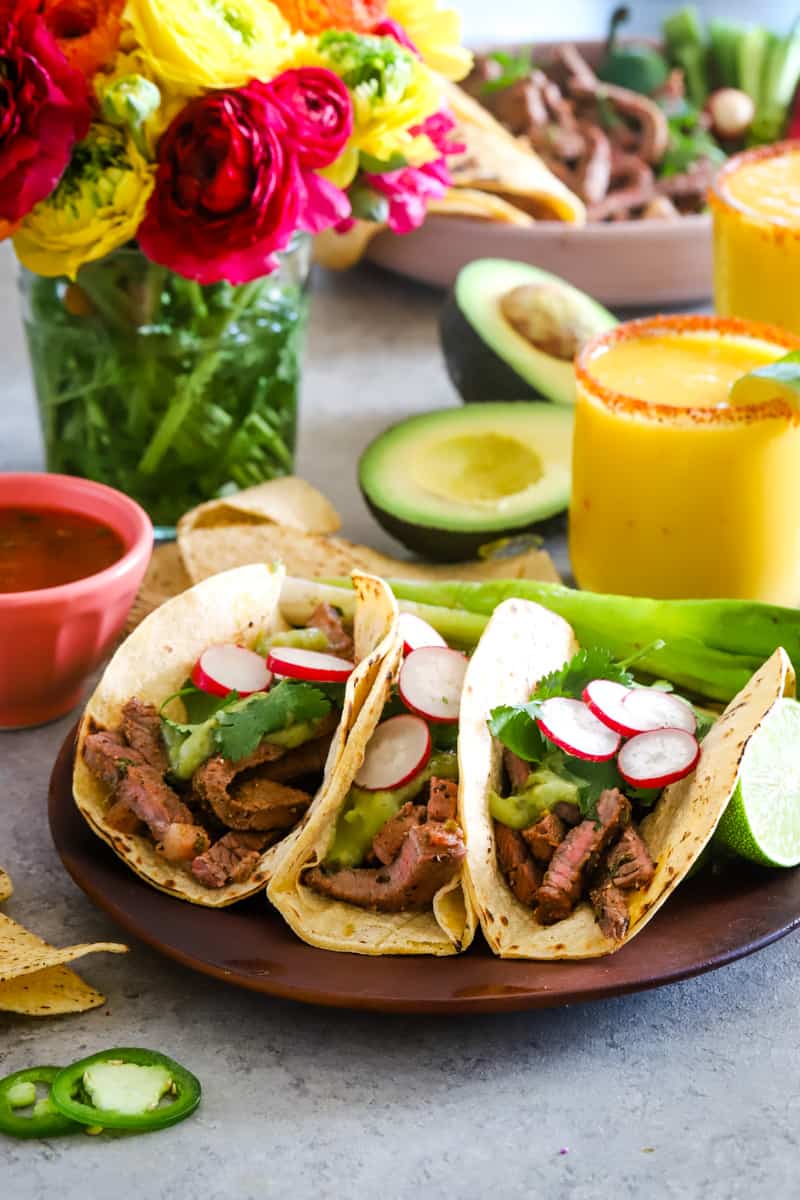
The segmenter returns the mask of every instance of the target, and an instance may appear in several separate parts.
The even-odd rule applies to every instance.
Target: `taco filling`
[[[657,805],[666,786],[693,773],[700,758],[700,742],[712,721],[675,693],[637,686],[626,665],[615,663],[605,651],[581,650],[564,667],[541,679],[527,703],[493,709],[488,727],[503,745],[501,787],[488,795],[498,869],[517,901],[531,909],[538,924],[549,927],[568,918],[583,900],[588,901],[603,935],[615,942],[626,938],[630,924],[629,903],[635,893],[651,885],[657,865],[638,824]]]
[[[458,878],[467,851],[458,818],[458,725],[461,691],[468,662],[464,655],[441,644],[417,647],[406,656],[379,723],[367,745],[363,761],[339,811],[330,845],[321,862],[302,872],[302,884],[323,896],[377,912],[394,913],[431,910],[435,897]]]
[[[282,840],[300,822],[321,782],[331,742],[342,711],[344,683],[355,666],[352,633],[336,609],[320,603],[305,627],[260,638],[251,649],[232,644],[211,646],[199,658],[185,684],[158,707],[135,696],[123,703],[119,727],[111,729],[92,728],[83,742],[83,758],[91,774],[109,790],[104,824],[113,831],[150,840],[157,856],[191,876],[201,887],[212,890],[249,880],[267,848]]]

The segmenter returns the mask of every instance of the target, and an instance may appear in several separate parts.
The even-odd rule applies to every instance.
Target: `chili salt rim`
[[[576,379],[593,399],[601,402],[609,409],[674,424],[679,420],[687,420],[699,425],[734,424],[770,419],[787,419],[794,423],[800,422],[800,416],[787,401],[777,398],[756,404],[731,406],[725,408],[680,406],[651,402],[619,392],[603,384],[591,374],[591,362],[601,352],[618,343],[665,332],[683,334],[710,332],[773,344],[788,351],[800,349],[800,336],[774,325],[744,320],[740,318],[690,314],[686,315],[658,315],[636,319],[619,325],[598,335],[587,343],[575,358]]]
[[[800,239],[800,222],[793,223],[779,217],[770,217],[753,209],[730,194],[726,188],[726,181],[744,166],[791,154],[800,154],[800,139],[787,139],[782,141],[745,150],[729,159],[718,171],[708,193],[708,202],[713,209],[729,212],[746,219],[751,223],[759,226],[762,230],[779,232],[782,237],[791,236]]]

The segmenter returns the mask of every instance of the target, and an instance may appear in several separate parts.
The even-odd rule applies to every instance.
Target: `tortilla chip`
[[[329,500],[306,480],[291,475],[259,484],[229,496],[202,504],[183,515],[178,524],[179,531],[185,534],[193,529],[246,524],[277,524],[306,533],[333,533],[341,527],[339,515]]]
[[[0,984],[74,960],[96,952],[125,953],[129,947],[119,943],[85,943],[59,949],[51,946],[7,916],[0,914]]]
[[[452,188],[442,197],[428,202],[428,214],[461,217],[506,224],[528,227],[534,225],[534,217],[499,196],[476,189],[461,186]]]
[[[580,225],[586,223],[586,210],[583,203],[545,164],[528,143],[514,138],[484,107],[455,84],[445,83],[446,101],[458,124],[453,136],[467,147],[464,153],[448,158],[448,165],[454,185],[496,194],[537,219],[561,221]]]
[[[180,538],[181,551],[189,574],[195,583],[218,572],[248,563],[278,560],[284,563],[289,575],[307,578],[326,578],[347,575],[354,568],[384,577],[423,580],[526,578],[560,582],[559,577],[547,552],[538,548],[528,549],[517,555],[479,560],[461,564],[423,564],[394,558],[342,538],[300,534],[279,526],[233,526],[226,529],[223,536],[218,530],[196,530]]]
[[[83,981],[75,972],[64,966],[55,966],[19,977],[0,984],[0,1011],[42,1017],[84,1012],[103,1005],[106,998]]]
[[[540,677],[559,667],[576,649],[570,626],[548,611],[527,601],[511,600],[498,607],[469,665],[462,704],[459,745],[465,744],[464,783],[460,794],[461,818],[468,840],[467,885],[491,950],[502,957],[544,960],[594,957],[611,953],[636,936],[686,876],[710,840],[734,790],[743,753],[751,736],[781,695],[794,695],[795,679],[790,660],[784,650],[778,649],[727,708],[703,741],[700,765],[695,773],[666,789],[653,812],[641,823],[640,830],[657,865],[654,879],[648,887],[630,894],[630,928],[620,943],[608,939],[601,931],[588,902],[582,902],[568,918],[546,927],[537,922],[532,911],[515,898],[497,866],[489,793],[500,786],[503,748],[491,736],[485,723],[492,707],[526,701]]]
[[[285,573],[281,564],[255,563],[205,580],[153,611],[117,650],[87,706],[80,725],[73,776],[73,792],[77,807],[91,828],[145,881],[170,895],[206,907],[225,907],[263,890],[288,837],[265,849],[254,872],[244,881],[212,890],[157,853],[151,839],[121,832],[107,825],[105,818],[109,806],[110,790],[88,770],[83,754],[84,741],[94,728],[118,729],[123,705],[133,696],[158,706],[181,687],[201,653],[209,644],[229,642],[247,643],[257,636],[288,628],[280,609],[280,595]],[[355,606],[354,635],[358,665],[347,681],[342,715],[327,758],[322,788],[344,753],[344,745],[363,703],[372,688],[381,656],[389,650],[388,635],[396,623],[397,605],[387,585],[372,577],[354,575]],[[220,533],[213,530],[196,530],[190,537]]]
[[[0,902],[7,900],[13,893],[13,885],[9,875],[0,867]]]
[[[380,663],[374,687],[359,712],[338,768],[306,821],[280,857],[268,889],[268,897],[297,935],[309,944],[328,950],[373,955],[453,955],[469,947],[478,924],[459,875],[435,896],[432,912],[380,913],[324,897],[302,884],[304,870],[323,861],[334,834],[337,819],[363,758],[367,744],[379,721],[402,659],[403,644],[395,626],[391,639],[391,648]]]
[[[315,236],[313,244],[314,261],[329,270],[340,271],[348,270],[359,262],[363,257],[371,240],[386,228],[383,224],[357,220],[346,233],[338,233],[331,228]]]

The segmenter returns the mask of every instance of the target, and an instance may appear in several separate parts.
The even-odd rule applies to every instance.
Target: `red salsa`
[[[49,508],[14,508],[0,507],[0,594],[30,591],[54,587],[87,577],[105,569],[121,558],[125,551],[124,543],[118,534],[104,523],[86,515]]]

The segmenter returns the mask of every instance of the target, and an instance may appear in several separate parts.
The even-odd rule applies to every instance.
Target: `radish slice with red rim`
[[[253,651],[234,644],[216,644],[204,650],[191,672],[191,682],[199,689],[212,695],[225,696],[234,691],[243,696],[268,689],[273,677],[264,658]]]
[[[301,680],[334,683],[345,682],[355,668],[354,663],[323,652],[308,650],[297,647],[273,647],[269,652],[266,665],[275,673],[284,677]]]
[[[620,773],[627,783],[640,788],[660,788],[684,778],[694,770],[700,757],[700,747],[695,737],[689,732],[679,729],[660,729],[636,735],[625,744],[619,754],[617,762]]]
[[[697,724],[696,717],[691,705],[681,697],[671,693],[652,688],[632,688],[622,704],[626,720],[633,732],[647,732],[662,729],[679,729],[691,734],[695,732]]]
[[[446,647],[430,646],[415,650],[407,656],[401,668],[398,679],[398,688],[402,701],[411,711],[428,720],[437,723],[453,723],[458,722],[464,678],[468,665],[468,659],[460,652]]]
[[[398,628],[404,644],[404,654],[409,654],[415,650],[426,647],[437,647],[448,648],[445,639],[430,624],[414,614],[402,611],[399,617]]]
[[[584,688],[582,696],[593,715],[610,729],[625,736],[629,736],[640,731],[631,727],[627,721],[624,709],[624,703],[630,693],[631,689],[619,683],[604,679],[597,679],[592,681]]]
[[[580,700],[562,697],[556,697],[543,702],[537,723],[541,731],[549,740],[569,754],[588,761],[604,761],[612,758],[619,748],[621,737],[596,717],[585,703]]]
[[[428,726],[422,718],[408,714],[401,714],[380,724],[372,736],[367,746],[363,762],[355,777],[356,785],[370,791],[398,789],[419,774],[427,764],[431,754],[432,742]]]

